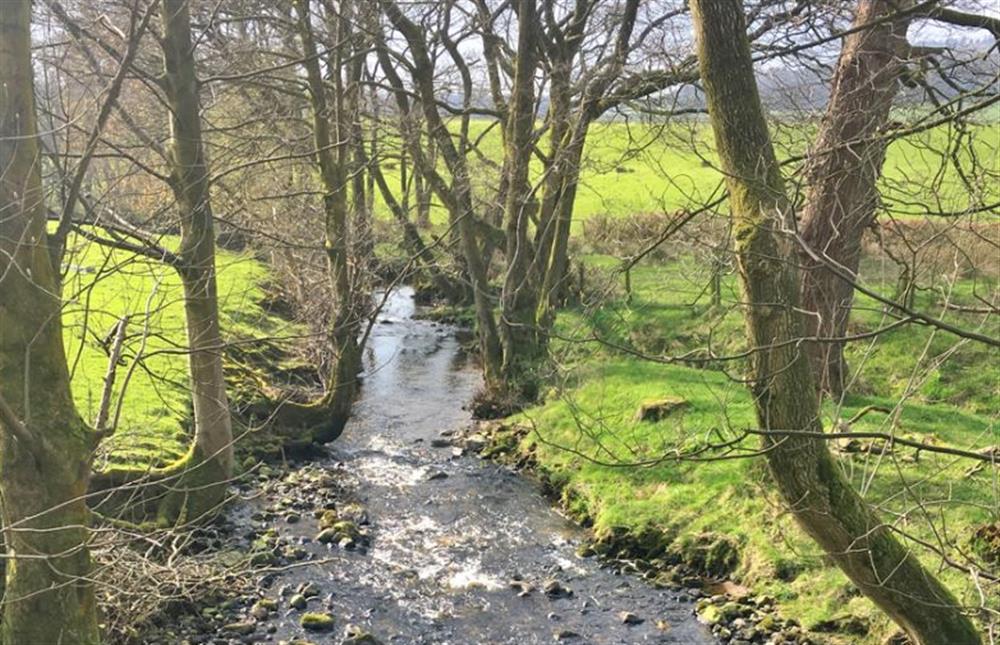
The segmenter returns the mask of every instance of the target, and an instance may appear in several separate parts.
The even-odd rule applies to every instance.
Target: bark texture
[[[793,340],[802,336],[803,324],[797,311],[799,282],[792,246],[784,232],[792,226],[792,214],[768,132],[756,84],[741,3],[735,0],[693,0],[691,4],[700,66],[719,157],[727,176],[749,343],[760,350],[752,356],[750,376],[759,426],[764,430],[823,432],[810,364]],[[906,631],[917,645],[978,644],[981,637],[952,594],[918,561],[853,489],[822,440],[793,436],[764,439],[771,474],[779,491],[802,527],[861,590]]]
[[[0,643],[99,643],[99,631],[87,544],[89,515],[84,498],[88,486],[90,455],[98,439],[77,414],[71,395],[60,318],[61,310],[56,269],[52,264],[47,241],[31,63],[30,0],[10,0],[0,11],[0,250],[0,393],[6,411],[0,418],[0,488],[6,564]]]
[[[909,47],[905,38],[910,16],[899,13],[914,3],[889,0],[860,0],[852,27],[857,30],[845,38],[833,80],[830,100],[806,168],[807,191],[800,224],[802,239],[815,253],[854,275],[858,273],[863,233],[874,221],[878,197],[878,184],[885,156],[886,143],[879,136],[885,128],[899,84],[899,74]],[[852,285],[838,277],[823,264],[816,263],[807,253],[802,253],[801,304],[808,315],[806,325],[807,335],[828,338],[845,337],[854,293]],[[808,351],[821,392],[835,396],[842,394],[847,372],[841,341],[810,343]]]
[[[208,166],[204,152],[199,99],[199,85],[196,73],[187,0],[164,0],[161,11],[164,66],[163,85],[170,110],[171,187],[179,210],[181,223],[180,265],[178,269],[183,283],[195,432],[193,445],[171,493],[166,496],[160,510],[161,518],[168,522],[197,519],[214,510],[222,500],[233,466],[232,425],[223,372],[222,356],[223,346],[220,332],[216,281],[214,220],[210,200]]]

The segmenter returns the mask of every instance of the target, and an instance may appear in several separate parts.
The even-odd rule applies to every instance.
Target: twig
[[[125,339],[129,316],[125,315],[117,323],[114,340],[110,349],[108,366],[104,380],[104,384],[99,408],[95,423],[95,428],[99,440],[113,434],[115,426],[107,427],[108,420],[111,404],[112,392],[115,381],[118,364],[121,358],[123,344]]]
[[[879,439],[887,441],[891,444],[895,443],[925,451],[952,455],[989,463],[1000,466],[996,456],[992,451],[986,454],[943,446],[939,446],[897,437],[889,434],[877,432],[821,432],[786,430],[766,430],[749,428],[745,431],[750,434],[766,436],[811,438],[828,440],[845,439]]]

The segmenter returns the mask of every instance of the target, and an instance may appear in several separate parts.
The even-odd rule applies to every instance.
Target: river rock
[[[750,612],[748,608],[736,602],[727,602],[720,607],[720,611],[722,619],[728,622],[730,622]]]
[[[558,630],[560,631],[555,632],[553,638],[557,641],[562,641],[575,640],[581,638],[580,634],[568,629]]]
[[[716,625],[722,621],[722,615],[718,606],[710,604],[707,604],[704,608],[699,610],[698,613],[699,618],[707,625]]]
[[[303,584],[299,586],[298,592],[306,598],[314,597],[320,595],[321,591],[318,585],[313,582],[308,582]]]
[[[488,440],[486,436],[480,433],[474,433],[464,437],[463,442],[464,446],[469,450],[473,452],[480,452],[487,446]]]
[[[341,519],[335,510],[329,509],[321,511],[318,518],[320,528],[323,529],[332,528]]]
[[[307,600],[305,596],[301,594],[294,594],[289,600],[289,605],[293,608],[299,610],[304,610],[307,606]]]
[[[625,611],[619,613],[619,617],[622,623],[626,625],[638,625],[643,623],[644,619],[631,612]]]
[[[256,625],[251,622],[237,622],[235,623],[231,623],[224,626],[221,631],[240,635],[248,635],[253,633],[256,629]]]
[[[282,555],[285,559],[293,561],[299,561],[305,559],[307,555],[307,551],[300,547],[291,545],[288,545],[282,548]]]
[[[571,589],[561,584],[558,580],[550,579],[543,584],[543,592],[551,598],[564,598],[572,596],[573,593]]]
[[[345,630],[345,637],[341,645],[380,645],[380,642],[371,634],[362,629],[359,625],[348,624]]]

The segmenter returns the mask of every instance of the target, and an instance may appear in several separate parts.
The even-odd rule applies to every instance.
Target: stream
[[[555,511],[533,480],[452,447],[445,435],[465,428],[472,420],[464,407],[480,383],[477,369],[461,347],[453,327],[416,318],[412,289],[402,287],[388,300],[369,341],[361,397],[342,437],[329,446],[330,459],[301,466],[306,475],[292,476],[235,512],[234,521],[242,528],[276,527],[302,566],[284,568],[270,577],[270,593],[279,603],[238,641],[342,643],[347,625],[356,625],[383,643],[429,644],[628,643],[707,643],[716,642],[692,614],[691,602],[672,591],[654,589],[638,578],[614,573],[595,558],[581,559],[574,552],[588,534]],[[357,521],[369,535],[367,548],[348,548],[316,541],[320,527],[314,513],[306,511],[282,518],[283,506],[294,509],[298,483],[327,472],[365,509]],[[306,632],[300,624],[302,612],[289,607],[289,598],[306,588],[307,611],[329,613],[336,622],[327,633]],[[280,509],[262,518],[261,508]]]

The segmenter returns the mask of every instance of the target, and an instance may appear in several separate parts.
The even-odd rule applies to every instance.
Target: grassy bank
[[[108,363],[104,341],[118,320],[125,315],[131,316],[124,348],[125,363],[119,368],[115,389],[115,402],[124,388],[120,420],[115,434],[104,442],[96,466],[117,465],[142,468],[167,464],[184,455],[190,443],[190,404],[183,295],[180,279],[171,267],[122,251],[112,250],[76,237],[70,239],[67,277],[64,292],[67,303],[63,313],[64,341],[72,374],[72,389],[80,414],[91,423],[96,416]],[[267,278],[267,269],[250,255],[220,252],[217,259],[220,315],[224,341],[237,344],[252,339],[287,336],[295,328],[263,310],[260,303],[264,296],[261,285]],[[177,243],[170,237],[162,242],[168,245]]]
[[[879,642],[894,629],[799,530],[772,491],[761,458],[712,459],[754,451],[758,443],[749,437],[735,451],[705,451],[688,460],[676,460],[677,453],[688,454],[739,437],[741,429],[754,427],[753,406],[745,385],[737,381],[743,370],[740,359],[666,364],[638,357],[633,352],[664,358],[711,346],[716,356],[740,353],[744,347],[734,278],[724,280],[722,306],[710,307],[704,287],[709,278],[697,262],[677,259],[666,265],[637,268],[632,275],[633,296],[626,303],[611,271],[592,279],[611,298],[595,309],[579,308],[560,314],[554,350],[561,366],[544,404],[526,411],[512,423],[529,429],[517,446],[562,493],[562,500],[573,513],[592,521],[597,538],[658,533],[670,547],[681,551],[707,533],[724,534],[738,544],[739,558],[730,575],[757,593],[776,597],[783,613],[811,629],[837,630],[839,617],[858,616],[867,634],[830,634],[834,642]],[[911,324],[850,348],[850,364],[857,372],[852,396],[824,408],[824,425],[830,429],[873,405],[889,412],[871,410],[851,425],[854,431],[890,432],[924,442],[976,450],[1000,444],[997,414],[1000,380],[998,352]],[[845,472],[864,497],[901,531],[941,548],[949,557],[968,564],[984,557],[972,536],[976,528],[1000,518],[996,473],[992,468],[971,469],[975,462],[898,447],[860,442],[832,445]],[[979,605],[978,591],[968,576],[942,564],[942,559],[926,549],[917,548],[924,560],[964,602]],[[871,331],[891,322],[871,300],[860,299],[851,332]],[[636,411],[644,402],[666,398],[684,401],[684,407],[655,422],[636,420]],[[951,321],[974,327],[982,324],[982,317],[941,312]],[[935,292],[923,292],[917,304],[936,313]],[[607,257],[588,257],[590,268],[613,266]],[[957,298],[974,288],[970,279],[956,285]],[[994,320],[986,330],[995,336],[999,330]]]

